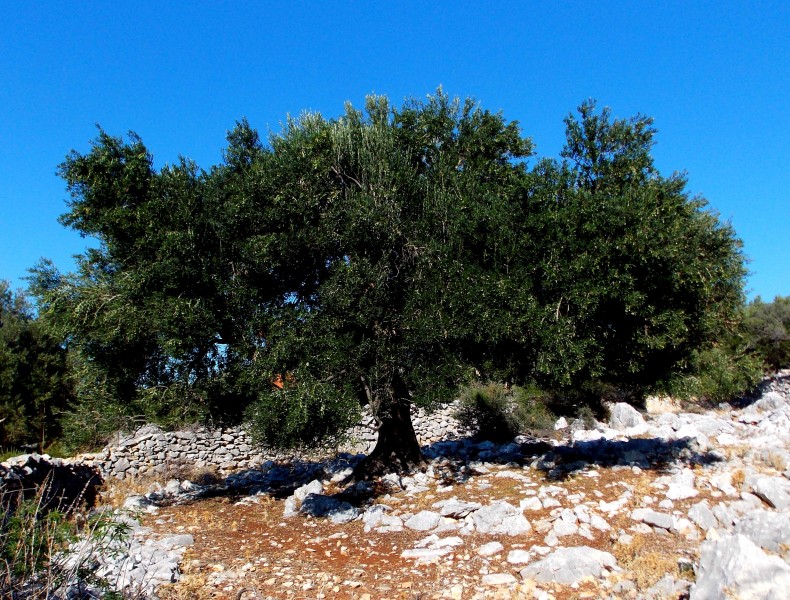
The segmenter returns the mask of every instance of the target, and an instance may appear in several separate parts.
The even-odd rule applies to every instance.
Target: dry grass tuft
[[[788,466],[784,455],[774,451],[768,451],[763,455],[762,459],[765,464],[772,469],[779,472],[786,470]]]
[[[741,469],[735,469],[731,474],[731,483],[737,490],[741,491],[745,480],[745,472]]]
[[[158,593],[159,597],[163,600],[209,600],[213,595],[206,574],[199,569],[194,561],[193,550],[188,549],[181,564],[182,572],[180,579],[176,584],[168,584],[159,588]]]
[[[725,452],[728,459],[732,460],[736,459],[741,460],[748,456],[751,450],[750,446],[746,444],[733,444],[725,448]]]
[[[159,476],[160,479],[168,480],[173,479],[184,480],[188,480],[201,485],[211,485],[219,483],[222,479],[218,469],[215,465],[209,465],[197,467],[190,462],[182,461],[175,461],[167,464],[165,469]]]
[[[613,553],[621,567],[633,574],[634,580],[639,589],[643,591],[647,589],[668,573],[677,578],[681,576],[677,562],[677,557],[671,549],[664,549],[657,545],[655,536],[649,536],[642,534],[635,534],[630,544],[617,544],[613,549]]]

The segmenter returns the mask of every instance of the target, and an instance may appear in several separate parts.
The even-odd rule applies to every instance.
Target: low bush
[[[250,435],[256,444],[285,448],[315,448],[324,445],[335,445],[343,441],[346,431],[360,419],[359,405],[354,395],[348,390],[340,391],[328,384],[301,377],[291,382],[286,381],[283,388],[266,390],[248,407],[245,416]]]
[[[10,458],[25,453],[25,451],[21,449],[12,447],[0,447],[0,462],[4,462]]]
[[[532,432],[552,430],[557,417],[549,407],[556,396],[533,385],[523,386],[512,386],[512,396],[515,406],[515,414],[520,432]]]
[[[580,421],[585,430],[590,430],[595,428],[597,422],[595,413],[590,406],[581,406],[576,412],[576,419]]]
[[[477,437],[496,442],[504,442],[512,440],[516,435],[530,431],[551,429],[556,418],[547,407],[548,394],[534,387],[509,387],[500,383],[481,383],[475,382],[462,389],[460,395],[460,407],[456,415],[462,425],[474,432]]]
[[[761,379],[763,374],[759,357],[737,352],[723,346],[719,346],[693,353],[689,371],[676,376],[660,387],[659,391],[682,400],[694,400],[698,402],[715,404],[739,398],[753,389]]]

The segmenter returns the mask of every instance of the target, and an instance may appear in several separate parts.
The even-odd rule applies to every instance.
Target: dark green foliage
[[[759,296],[747,305],[744,323],[744,329],[749,349],[756,354],[768,369],[775,370],[790,367],[790,297],[777,296],[771,303],[763,302]]]
[[[327,444],[343,442],[341,436],[347,429],[355,424],[360,416],[359,405],[352,391],[344,392],[326,383],[314,382],[310,385],[303,381],[298,384],[286,382],[283,390],[275,388],[262,392],[257,401],[250,406],[246,415],[250,425],[250,432],[255,442],[275,447],[289,448],[301,445],[314,446],[320,443]]]
[[[590,406],[582,406],[577,409],[576,418],[581,422],[584,429],[589,430],[594,429],[596,425],[596,420],[595,413]]]
[[[722,224],[702,199],[688,197],[683,176],[662,177],[656,172],[649,152],[653,137],[652,120],[643,117],[611,121],[607,110],[595,115],[593,103],[580,106],[581,119],[567,118],[566,162],[542,161],[534,171],[527,230],[531,255],[523,261],[533,265],[534,296],[541,308],[541,325],[535,328],[537,340],[536,372],[545,387],[578,387],[589,381],[597,381],[640,393],[649,390],[669,373],[685,367],[691,353],[734,330],[743,300],[742,284],[745,272],[739,243],[730,225]]]
[[[0,446],[34,444],[41,451],[60,434],[59,418],[70,398],[71,392],[67,377],[66,352],[46,328],[45,324],[35,319],[31,308],[22,294],[14,294],[4,280],[0,282]]]
[[[460,407],[456,416],[461,424],[474,432],[479,438],[496,442],[511,441],[521,430],[508,389],[503,384],[491,383],[486,384],[474,383],[462,390],[460,397]]]
[[[511,390],[514,404],[516,417],[521,433],[544,433],[552,430],[557,417],[550,408],[555,399],[555,394],[542,390],[536,386],[527,384],[526,386],[513,386]]]
[[[238,419],[254,392],[241,388],[238,375],[252,360],[254,315],[260,304],[261,287],[268,295],[265,261],[250,261],[244,256],[257,241],[244,237],[245,227],[257,222],[247,198],[239,198],[238,171],[245,169],[245,156],[255,152],[255,137],[242,134],[250,131],[242,123],[231,138],[239,144],[254,145],[228,148],[229,164],[208,174],[186,160],[155,173],[149,156],[136,136],[127,144],[102,132],[89,155],[71,154],[60,170],[75,198],[62,222],[99,239],[102,245],[80,257],[78,273],[60,275],[46,262],[35,268],[33,284],[44,318],[59,332],[73,353],[77,399],[75,414],[66,424],[68,430],[83,437],[79,442],[94,444],[110,431],[139,418],[166,424],[214,418],[215,422]],[[256,286],[244,285],[252,278]]]

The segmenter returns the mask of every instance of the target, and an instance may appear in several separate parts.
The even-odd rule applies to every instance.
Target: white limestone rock
[[[557,537],[562,537],[567,536],[574,535],[578,533],[579,527],[575,522],[567,521],[563,519],[558,519],[554,521],[553,527],[553,531]]]
[[[494,586],[511,585],[515,584],[517,580],[514,576],[508,573],[495,573],[483,576],[482,581],[484,585]]]
[[[431,511],[421,511],[407,520],[406,520],[404,524],[407,528],[418,531],[428,531],[436,528],[439,524],[441,520],[441,514]]]
[[[609,553],[585,546],[559,548],[545,558],[529,565],[520,571],[522,579],[529,579],[541,582],[554,582],[566,585],[576,584],[586,577],[601,578],[605,573],[605,569],[613,570],[617,566],[615,557]]]
[[[612,529],[608,522],[599,515],[593,514],[590,518],[590,526],[595,529],[601,531],[608,531]]]
[[[631,518],[636,521],[645,523],[652,526],[658,527],[663,529],[670,530],[675,527],[675,518],[671,515],[665,513],[661,513],[648,508],[638,508],[631,512]]]
[[[404,527],[402,519],[397,516],[384,514],[375,528],[376,533],[397,533],[403,531]]]
[[[711,485],[728,496],[733,497],[738,496],[738,491],[732,484],[732,476],[731,472],[724,472],[719,474],[712,476],[709,481]]]
[[[503,501],[499,501],[483,507],[476,511],[471,515],[478,532],[485,534],[502,534],[514,536],[530,532],[532,528],[530,524],[519,509]]]
[[[674,600],[685,593],[691,583],[683,579],[676,580],[672,575],[668,574],[646,590],[644,597],[651,600]]]
[[[476,551],[478,555],[485,557],[491,556],[500,553],[504,549],[503,545],[499,542],[494,541],[483,545],[479,547]]]
[[[407,549],[401,553],[401,558],[416,559],[420,563],[433,562],[440,557],[444,556],[452,552],[452,548],[445,547],[441,548],[419,548]]]
[[[718,526],[718,521],[708,505],[707,501],[703,501],[694,505],[689,509],[688,516],[691,521],[704,531],[707,531]]]
[[[508,553],[507,562],[513,564],[528,564],[533,559],[529,551],[521,549],[514,549]]]
[[[475,502],[470,502],[459,500],[456,498],[452,498],[444,501],[437,502],[432,505],[433,508],[440,508],[440,516],[456,519],[462,519],[474,511],[482,507],[482,504]]]
[[[636,427],[645,425],[644,417],[634,408],[628,404],[624,403],[616,403],[610,407],[609,427],[618,431],[624,431]]]
[[[720,539],[705,541],[700,548],[700,560],[696,582],[692,587],[690,593],[690,600],[719,600],[728,596],[742,600],[786,600],[790,584],[790,567],[778,557],[768,555],[744,535],[723,535]]]
[[[324,488],[322,482],[318,480],[314,480],[298,488],[294,491],[293,495],[299,502],[303,502],[309,494],[322,494]]]
[[[674,475],[668,486],[666,497],[671,500],[679,500],[686,499],[697,496],[698,492],[695,488],[695,484],[696,478],[693,472],[690,468],[685,468]]]
[[[785,510],[790,509],[790,482],[780,477],[767,476],[763,476],[755,479],[752,485],[752,492],[773,507],[779,510]]]
[[[356,519],[360,513],[360,509],[353,507],[350,503],[343,501],[331,496],[311,493],[305,497],[299,509],[299,512],[313,517],[328,517],[333,523],[338,524],[345,523]]]
[[[538,510],[542,510],[543,506],[539,498],[532,496],[521,500],[520,499],[519,506],[522,510],[531,510],[533,511]]]
[[[734,533],[743,535],[763,549],[774,552],[778,552],[784,548],[790,547],[790,514],[760,510],[749,513],[736,523]]]
[[[772,391],[768,391],[761,396],[757,401],[745,409],[744,412],[753,411],[772,412],[780,409],[787,404],[787,400],[779,393]]]

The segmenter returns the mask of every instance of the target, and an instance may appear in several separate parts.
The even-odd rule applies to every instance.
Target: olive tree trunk
[[[424,461],[411,418],[409,401],[402,398],[394,398],[379,417],[379,425],[377,442],[373,450],[354,470],[353,477],[358,480],[379,476],[389,473],[404,473],[413,471],[425,465]]]

